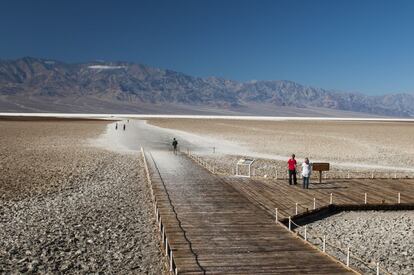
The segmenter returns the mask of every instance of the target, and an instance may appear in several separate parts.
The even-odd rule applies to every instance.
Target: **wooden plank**
[[[286,180],[261,180],[245,179],[241,181],[231,177],[227,177],[226,182],[230,184],[252,202],[266,211],[273,216],[275,212],[275,208],[278,208],[282,217],[291,216],[295,214],[295,204],[298,203],[299,207],[299,212],[303,212],[307,209],[313,209],[313,198],[316,198],[317,207],[329,204],[331,192],[333,196],[333,202],[337,204],[359,204],[364,203],[364,194],[367,193],[368,203],[396,203],[398,198],[398,193],[401,193],[401,202],[410,203],[414,203],[414,179],[408,179],[399,180],[393,179],[350,179],[330,180],[326,183],[322,184],[311,184],[310,189],[303,189],[298,186],[289,186]]]
[[[330,167],[330,164],[328,163],[312,163],[312,170],[317,171],[329,171]]]
[[[238,179],[230,182],[212,174],[183,155],[174,155],[170,152],[154,151],[147,155],[153,190],[159,212],[180,274],[203,274],[207,273],[236,274],[353,274],[353,272],[316,250],[305,244],[280,225],[275,223],[273,217],[256,204],[259,202],[266,207],[270,204],[276,204],[280,200],[288,208],[291,202],[283,196],[272,198],[272,190],[259,190],[250,185],[254,183],[249,180]],[[246,189],[257,202],[252,202],[241,190],[242,186],[250,186]],[[288,193],[288,188],[282,188],[284,193]],[[234,187],[233,182],[239,187]]]

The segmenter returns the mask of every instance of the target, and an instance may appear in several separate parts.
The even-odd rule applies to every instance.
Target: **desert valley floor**
[[[94,273],[169,274],[172,253],[174,270],[181,274],[250,274],[254,273],[271,274],[320,274],[374,272],[376,263],[381,261],[381,268],[393,274],[411,274],[413,270],[414,220],[411,210],[371,216],[373,222],[384,225],[388,233],[398,226],[401,238],[394,239],[391,233],[376,249],[376,254],[368,248],[352,255],[368,262],[368,267],[352,262],[349,270],[341,257],[328,256],[296,236],[281,223],[274,223],[274,209],[278,207],[281,220],[294,215],[295,202],[299,204],[299,212],[312,210],[312,199],[317,198],[317,208],[329,204],[329,195],[333,194],[336,203],[363,204],[364,193],[368,193],[368,204],[395,205],[398,197],[402,205],[414,204],[414,148],[412,141],[414,126],[413,122],[321,121],[257,121],[198,119],[160,119],[136,120],[125,118],[120,121],[47,119],[0,119],[0,273]],[[313,177],[310,190],[303,190],[299,186],[289,187],[284,177],[275,178],[269,170],[285,173],[287,157],[295,152],[300,162],[307,155],[311,160],[331,162],[333,172],[321,186]],[[250,180],[233,177],[235,162],[242,157],[256,158],[256,174]],[[376,173],[383,178],[336,179],[344,170],[348,173]],[[178,138],[181,152],[174,156],[170,144],[173,137]],[[362,217],[351,212],[341,214],[353,224]],[[340,241],[359,241],[374,237],[359,234]],[[166,257],[161,233],[169,238]],[[380,253],[390,247],[399,247],[389,255]],[[363,223],[370,229],[370,221],[367,216]],[[315,223],[310,228],[323,228],[323,224]],[[336,222],[332,218],[329,225],[334,227]]]

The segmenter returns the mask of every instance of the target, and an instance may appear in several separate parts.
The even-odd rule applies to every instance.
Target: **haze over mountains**
[[[414,117],[414,94],[393,94],[382,96],[368,96],[360,94],[339,92],[304,86],[294,82],[284,80],[240,82],[213,77],[207,78],[195,77],[169,70],[160,69],[138,64],[123,62],[91,62],[71,64],[53,60],[27,57],[15,60],[0,60],[0,112],[54,112],[87,113],[116,113],[191,114],[219,114],[332,116],[381,116]]]

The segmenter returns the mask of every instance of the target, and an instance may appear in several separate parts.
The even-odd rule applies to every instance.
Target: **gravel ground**
[[[388,272],[395,274],[414,274],[414,211],[365,211],[363,212],[344,212],[316,222],[308,224],[308,236],[311,242],[321,247],[322,236],[326,235],[327,243],[342,248],[346,251],[348,244],[351,248],[351,254],[363,260],[367,265],[362,264],[351,256],[351,265],[354,265],[366,274],[375,273],[376,262],[380,261],[380,266]],[[345,262],[346,256],[342,253],[338,253],[337,249],[327,244],[327,252],[335,256]],[[302,228],[298,230],[303,236],[304,232]],[[315,238],[316,234],[321,237]],[[380,274],[384,274],[381,270]]]
[[[23,273],[28,272],[51,273],[82,273],[165,274],[165,261],[159,247],[153,216],[150,197],[141,160],[138,155],[115,153],[89,146],[87,139],[95,138],[105,129],[105,122],[8,122],[0,121],[0,167],[2,172],[0,178],[0,273]]]

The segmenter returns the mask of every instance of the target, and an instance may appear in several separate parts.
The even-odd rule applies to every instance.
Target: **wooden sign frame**
[[[312,163],[312,170],[317,171],[319,171],[319,183],[322,183],[322,172],[325,171],[329,171],[330,169],[330,163]]]

